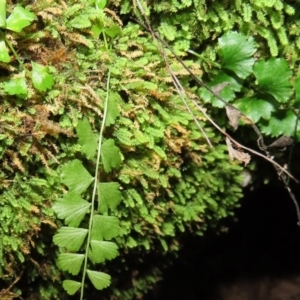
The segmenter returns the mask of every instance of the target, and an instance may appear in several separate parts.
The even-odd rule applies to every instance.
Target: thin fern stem
[[[89,223],[88,234],[86,244],[84,263],[83,273],[82,278],[81,285],[80,300],[83,300],[84,290],[84,286],[86,275],[87,267],[88,255],[89,247],[91,236],[92,225],[93,221],[94,209],[97,191],[97,185],[99,174],[98,172],[100,163],[103,134],[105,126],[105,122],[107,114],[108,108],[109,93],[110,83],[111,69],[109,69],[108,74],[106,90],[106,96],[104,104],[103,118],[100,130],[99,137],[97,152],[97,158],[95,170],[94,183],[91,203],[91,207]]]

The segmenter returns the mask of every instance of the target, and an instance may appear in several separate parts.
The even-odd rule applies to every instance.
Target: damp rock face
[[[185,241],[184,248],[181,252],[177,263],[164,274],[164,279],[152,295],[144,300],[163,300],[167,299],[182,300],[300,300],[300,231],[294,205],[285,189],[281,188],[279,184],[271,185],[249,192],[241,202],[241,207],[236,213],[236,221],[227,225],[228,231],[217,235],[214,231],[209,232],[203,237],[191,237]],[[300,189],[296,190],[296,198],[300,200]]]

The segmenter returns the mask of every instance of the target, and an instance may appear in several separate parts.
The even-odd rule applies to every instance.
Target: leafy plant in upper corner
[[[51,89],[54,83],[54,77],[49,73],[48,68],[35,62],[31,61],[32,73],[25,66],[9,40],[6,38],[6,31],[12,31],[16,33],[20,33],[26,27],[32,23],[36,18],[35,14],[20,6],[19,5],[15,6],[12,12],[8,18],[6,18],[6,1],[1,1],[0,6],[0,62],[7,63],[11,61],[8,48],[9,48],[22,68],[22,70],[15,77],[10,78],[3,83],[3,89],[7,95],[15,95],[21,98],[26,98],[28,95],[28,86],[26,80],[26,76],[30,78],[34,87],[40,92],[44,92],[49,89]]]
[[[289,68],[287,62],[281,58],[272,58],[266,61],[261,59],[256,61],[253,56],[257,49],[253,38],[246,38],[243,34],[235,32],[228,32],[219,39],[218,53],[221,61],[221,67],[217,73],[208,84],[212,89],[216,86],[225,82],[229,83],[224,89],[220,91],[220,95],[225,101],[230,102],[239,109],[252,120],[252,122],[257,123],[263,133],[267,135],[274,136],[285,135],[292,136],[294,132],[297,118],[291,97],[293,91],[291,81],[292,73]],[[216,107],[222,107],[225,105],[208,91],[203,88],[199,88],[199,94],[205,102],[209,102]],[[296,129],[298,138],[300,138],[300,127]]]

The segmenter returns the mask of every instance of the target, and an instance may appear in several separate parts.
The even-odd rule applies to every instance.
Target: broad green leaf
[[[278,58],[272,58],[268,61],[259,61],[253,66],[253,71],[257,79],[258,85],[258,89],[262,92],[272,95],[278,102],[282,103],[286,102],[289,98],[291,94],[292,89],[291,88],[291,84],[289,80],[291,76],[291,71],[290,71],[287,63],[284,59]]]
[[[69,295],[73,295],[78,291],[81,286],[81,283],[73,280],[64,280],[63,283],[63,287]]]
[[[104,239],[109,240],[119,235],[121,231],[118,218],[114,217],[115,216],[110,216],[94,215],[93,218],[92,230],[91,235],[91,239],[101,241]]]
[[[90,242],[91,247],[89,252],[89,256],[92,262],[97,263],[101,263],[105,261],[106,260],[110,260],[115,258],[118,254],[118,248],[116,244],[112,242],[102,241],[91,240],[91,244]]]
[[[94,286],[97,290],[101,290],[109,286],[111,282],[111,276],[105,273],[95,271],[87,270],[87,273],[89,278]]]
[[[85,238],[88,232],[88,230],[83,228],[65,227],[61,227],[58,231],[58,233],[54,235],[53,240],[56,245],[60,247],[65,248],[70,251],[74,251],[75,252],[79,250],[82,246]]]
[[[63,219],[65,219],[65,223],[70,226],[73,227],[78,227],[84,217],[88,211],[91,205],[90,203],[82,199],[79,195],[72,192],[67,193],[64,198],[60,199],[59,198],[53,206],[54,213],[55,212],[56,213],[58,218]]]
[[[108,208],[114,210],[120,202],[121,200],[121,193],[119,189],[119,184],[115,182],[99,182],[97,188],[98,186],[98,194],[99,208],[99,212],[103,213],[107,212]]]
[[[275,110],[274,105],[270,102],[264,100],[253,98],[242,98],[244,99],[239,99],[235,104],[234,106],[240,110],[255,123],[261,119],[259,118],[262,118],[267,120],[271,117],[271,112]]]
[[[6,44],[2,36],[0,39],[0,61],[6,63],[10,62],[10,58],[8,50],[6,46]]]
[[[248,38],[241,33],[233,32],[228,32],[222,36],[219,40],[219,49],[218,53],[220,56],[223,68],[230,70],[234,72],[241,78],[243,79],[252,73],[252,67],[254,63],[254,60],[252,56],[256,51],[254,40],[252,37]]]
[[[97,148],[97,144],[98,138],[96,134],[94,134],[94,133],[89,122],[86,117],[83,120],[79,121],[76,130],[79,141],[79,143],[81,146],[81,152],[89,159],[93,159],[95,156]]]
[[[295,100],[296,102],[300,102],[300,76],[298,76],[295,81]]]
[[[118,93],[111,92],[113,93],[110,93],[108,104],[108,110],[105,122],[106,127],[116,123],[115,122],[116,118],[120,115],[120,112],[117,104],[116,99],[120,98],[120,97]]]
[[[60,253],[58,257],[57,265],[61,271],[68,271],[69,273],[73,275],[77,275],[79,272],[81,268],[83,260],[84,260],[84,254],[68,253]]]
[[[61,173],[62,182],[67,185],[67,186],[70,190],[70,192],[74,192],[80,194],[86,190],[93,180],[94,179],[86,169],[85,169],[80,161],[76,159],[68,163],[62,168]]]
[[[6,0],[0,0],[0,26],[1,28],[5,28],[6,26]]]
[[[36,19],[36,18],[35,14],[34,14],[20,6],[16,6],[9,17],[7,18],[6,23],[6,29],[8,29],[17,32],[21,32],[23,28],[29,26],[32,21]]]
[[[44,92],[48,89],[51,89],[54,83],[54,79],[52,75],[49,73],[48,72],[48,68],[41,65],[32,61],[32,80],[34,87],[38,90],[42,92]]]
[[[280,111],[275,115],[270,118],[269,122],[260,126],[263,133],[266,134],[270,135],[275,137],[280,135],[293,136],[294,133],[297,120],[297,116],[291,111]]]
[[[28,94],[28,90],[26,82],[25,77],[20,77],[22,78],[18,78],[12,79],[6,82],[4,82],[4,90],[7,94],[12,95],[27,96]]]
[[[114,140],[112,139],[108,139],[102,144],[102,148],[101,155],[103,165],[105,172],[110,172],[113,168],[117,168],[120,166],[121,162],[120,150],[115,144]]]

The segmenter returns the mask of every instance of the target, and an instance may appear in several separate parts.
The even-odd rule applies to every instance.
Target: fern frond
[[[82,44],[91,49],[94,47],[93,43],[88,39],[84,36],[78,33],[74,33],[74,32],[71,33],[63,31],[61,34],[67,37],[72,41],[76,43]]]
[[[274,29],[279,29],[283,24],[284,19],[283,17],[283,13],[282,15],[281,11],[276,11],[272,10],[272,12],[271,10],[269,14],[270,16],[270,20]]]
[[[242,8],[243,6],[242,15],[245,22],[250,22],[252,17],[252,8],[250,4],[243,3]]]
[[[280,41],[283,46],[284,44],[284,46],[288,44],[288,40],[286,32],[284,27],[280,27],[277,31],[278,36]]]
[[[264,11],[260,10],[258,11],[256,11],[256,15],[258,20],[265,26],[268,26],[269,25],[269,21],[267,19]]]
[[[13,164],[23,173],[27,172],[26,171],[25,167],[21,161],[16,153],[11,150],[7,150],[6,152],[9,156]]]

